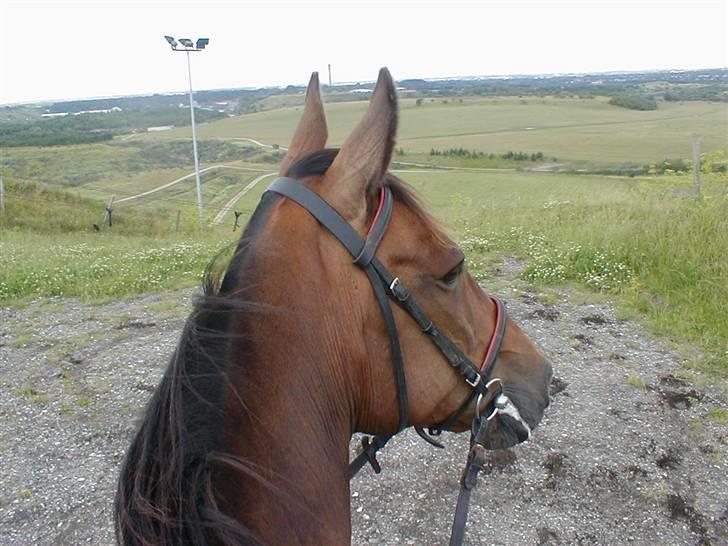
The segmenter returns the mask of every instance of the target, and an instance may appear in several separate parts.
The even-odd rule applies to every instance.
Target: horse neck
[[[315,295],[307,301],[284,294],[272,294],[268,291],[265,302],[284,309],[254,313],[242,318],[236,330],[246,332],[245,339],[233,340],[230,353],[241,358],[228,364],[229,387],[225,399],[225,423],[223,429],[223,449],[243,461],[249,471],[226,471],[219,482],[228,513],[235,516],[261,538],[265,544],[345,544],[350,540],[350,514],[348,472],[349,441],[353,432],[356,394],[351,391],[351,381],[346,372],[352,365],[335,344],[327,342],[320,336],[334,327],[337,317],[315,311]],[[300,288],[289,284],[285,288],[301,294]]]

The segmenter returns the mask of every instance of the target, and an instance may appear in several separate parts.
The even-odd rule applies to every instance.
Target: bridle
[[[364,271],[370,282],[382,313],[391,343],[392,361],[399,408],[399,422],[397,432],[389,435],[366,437],[362,440],[362,452],[349,465],[350,480],[368,461],[377,474],[382,470],[375,456],[392,436],[408,426],[408,401],[403,359],[397,329],[390,302],[392,300],[405,310],[442,353],[449,364],[462,375],[472,391],[458,409],[441,424],[428,429],[429,434],[419,427],[415,427],[418,434],[429,443],[440,448],[445,447],[432,437],[451,427],[475,399],[475,417],[472,424],[468,459],[460,481],[461,485],[452,530],[450,546],[462,545],[469,506],[470,493],[485,462],[485,438],[488,426],[496,415],[507,415],[520,425],[530,438],[530,427],[521,417],[516,407],[504,393],[500,378],[490,378],[504,338],[507,319],[505,306],[498,298],[491,297],[496,309],[496,325],[489,341],[485,356],[480,367],[474,363],[429,319],[401,280],[390,273],[376,257],[376,252],[388,225],[393,208],[392,188],[385,184],[381,186],[377,210],[365,239],[324,200],[294,178],[280,177],[265,190],[291,199],[305,209],[335,236],[353,257],[353,263]],[[487,417],[479,415],[483,400],[492,408]]]

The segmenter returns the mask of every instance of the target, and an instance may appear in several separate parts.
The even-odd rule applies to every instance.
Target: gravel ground
[[[728,544],[728,431],[725,422],[725,391],[690,384],[678,378],[684,362],[635,323],[618,320],[609,303],[586,304],[565,288],[543,298],[512,278],[517,266],[506,261],[499,275],[488,284],[508,302],[509,311],[552,359],[556,372],[552,407],[530,443],[491,454],[488,467],[473,495],[466,539],[467,544],[539,545],[554,544]],[[175,345],[195,291],[185,290],[92,307],[66,298],[42,302],[20,309],[0,309],[0,544],[113,544],[112,499],[118,466],[135,427],[135,421],[159,378]],[[352,483],[353,544],[447,544],[468,437],[445,434],[446,450],[434,450],[409,431],[391,441],[379,457],[384,471],[377,477],[366,467]]]

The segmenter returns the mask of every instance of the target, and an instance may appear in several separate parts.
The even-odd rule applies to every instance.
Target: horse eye
[[[464,269],[464,260],[463,260],[445,275],[439,279],[440,282],[448,287],[452,287],[460,276]]]

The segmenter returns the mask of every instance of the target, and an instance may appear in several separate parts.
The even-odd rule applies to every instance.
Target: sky
[[[235,1],[70,1],[0,0],[0,104],[46,100],[182,91],[188,87],[185,53],[172,53],[163,36],[210,38],[208,49],[192,56],[192,73],[194,89],[267,86],[305,83],[312,71],[319,71],[324,82],[328,79],[327,65],[331,63],[334,82],[372,81],[381,66],[388,66],[395,79],[493,75],[728,67],[728,0],[621,0],[401,1]]]

